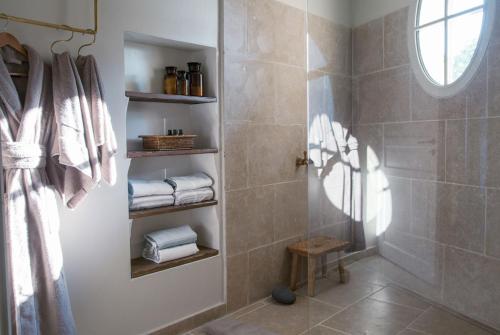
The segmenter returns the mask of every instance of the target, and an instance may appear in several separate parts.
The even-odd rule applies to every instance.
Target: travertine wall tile
[[[379,251],[397,265],[387,265],[386,272],[392,280],[462,313],[498,328],[498,309],[494,302],[499,299],[500,285],[493,280],[500,258],[500,250],[497,246],[500,235],[500,212],[497,208],[500,198],[500,111],[500,19],[496,21],[487,56],[467,86],[456,95],[445,98],[437,98],[422,89],[408,63],[406,8],[354,29],[353,38],[354,77],[352,87],[353,133],[358,138],[363,182],[365,229],[374,229],[379,237]],[[380,22],[383,22],[383,39],[379,38]],[[397,266],[406,269],[409,273],[398,271]],[[384,50],[381,64],[380,50]]]
[[[359,75],[383,69],[383,36],[384,20],[382,18],[370,22],[361,26],[354,28],[353,33],[353,69],[354,75]]]
[[[485,228],[486,242],[485,251],[487,255],[500,259],[500,245],[499,241],[500,231],[500,190],[496,189],[490,189],[487,191],[486,230]]]
[[[231,312],[248,305],[249,283],[248,253],[243,253],[238,255],[227,257],[227,306],[228,312]]]
[[[358,89],[357,94],[358,104],[354,116],[354,122],[365,123],[410,121],[410,113],[409,109],[410,103],[410,74],[408,66],[398,68],[379,72],[360,77],[357,80]]]
[[[403,8],[403,9],[385,16],[384,21],[384,68],[388,68],[403,65],[409,63],[407,35],[408,13],[408,8]]]
[[[441,121],[402,123],[386,124],[384,127],[384,170],[390,175],[405,177],[444,180],[445,166],[445,123]]]
[[[450,247],[446,249],[445,264],[444,289],[444,302],[449,306],[458,311],[474,318],[500,330],[500,320],[497,316],[500,315],[500,304],[497,303],[500,299],[500,287],[497,280],[500,276],[500,260],[489,258],[476,253],[472,253],[462,250]]]
[[[308,36],[309,48],[308,53],[309,61],[309,71],[318,71],[351,76],[352,68],[352,32],[351,28],[336,24],[326,19],[316,15],[308,14]]]
[[[248,187],[248,151],[247,147],[248,133],[248,126],[243,123],[225,123],[224,126],[225,131],[224,138],[224,154],[225,176],[225,189],[228,190],[244,188]]]
[[[248,44],[248,53],[253,57],[260,59],[300,66],[304,68],[306,63],[306,27],[305,12],[292,6],[288,6],[278,1],[269,1],[247,0],[247,22],[248,32],[247,36]]]
[[[447,121],[446,145],[447,149],[446,154],[446,181],[464,184],[493,187],[500,187],[500,119],[496,118],[489,118],[487,119],[455,120]]]

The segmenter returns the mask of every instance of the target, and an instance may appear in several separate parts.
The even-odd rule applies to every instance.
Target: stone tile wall
[[[435,98],[426,93],[416,80],[409,63],[407,43],[407,29],[408,9],[406,8],[356,28],[353,32],[353,108],[354,134],[359,138],[364,182],[365,229],[377,230],[380,254],[409,272],[407,277],[392,278],[397,282],[440,303],[496,328],[500,329],[500,280],[500,136],[500,23],[500,11],[486,58],[469,86],[456,96],[445,98]]]

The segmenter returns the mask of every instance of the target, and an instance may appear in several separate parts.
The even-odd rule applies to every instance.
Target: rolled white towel
[[[162,180],[142,180],[130,179],[128,183],[128,189],[129,197],[142,197],[156,195],[170,195],[174,193],[173,187],[168,183]]]
[[[135,197],[130,199],[129,210],[135,210],[146,209],[158,207],[169,206],[174,204],[175,200],[173,195],[155,195],[153,196]]]
[[[187,244],[169,248],[159,250],[157,253],[151,253],[149,249],[145,248],[143,251],[143,257],[154,262],[158,264],[164,262],[178,259],[196,254],[199,250],[195,242],[190,244]]]
[[[175,190],[177,192],[189,190],[193,190],[213,186],[213,181],[211,177],[204,173],[196,173],[196,174],[185,176],[168,177],[165,181],[171,185]]]
[[[214,198],[214,191],[209,187],[199,189],[182,191],[174,193],[175,201],[175,205],[181,205],[201,202],[211,200]]]

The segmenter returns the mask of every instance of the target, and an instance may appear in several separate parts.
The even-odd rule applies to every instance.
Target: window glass
[[[472,61],[476,52],[482,32],[484,17],[484,0],[420,0],[417,10],[417,23],[415,30],[419,60],[429,79],[435,84],[445,86],[453,83],[463,75]]]
[[[483,6],[484,4],[484,0],[448,0],[448,15],[452,15],[465,11],[469,10],[476,7]]]
[[[418,27],[434,21],[444,18],[445,14],[445,0],[422,0],[420,3],[420,11],[418,17]]]
[[[476,11],[449,20],[448,43],[448,84],[452,83],[458,79],[465,71],[471,62],[478,44],[483,20],[483,11]]]
[[[420,29],[417,33],[422,64],[429,77],[436,83],[441,85],[445,85],[445,43],[444,22],[440,22]]]

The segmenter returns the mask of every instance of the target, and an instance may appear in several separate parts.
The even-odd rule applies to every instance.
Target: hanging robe
[[[8,288],[14,335],[55,335],[59,334],[72,335],[76,332],[63,271],[62,254],[59,237],[59,223],[55,187],[61,192],[63,184],[63,171],[54,158],[56,136],[52,95],[51,70],[33,49],[27,46],[29,69],[24,104],[20,99],[15,85],[7,70],[4,60],[0,54],[0,130],[5,191],[4,198],[5,215],[4,222],[6,241],[8,276]]]

